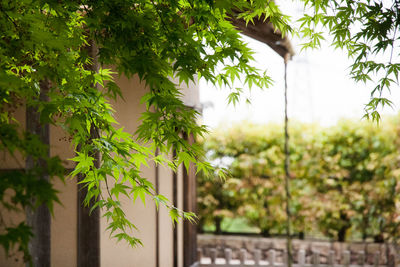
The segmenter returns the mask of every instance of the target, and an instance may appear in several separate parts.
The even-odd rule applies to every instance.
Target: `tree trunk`
[[[50,267],[50,261],[51,247],[50,238],[51,216],[48,208],[44,203],[36,209],[28,208],[26,210],[26,220],[28,225],[32,227],[33,237],[30,241],[28,246],[29,252],[32,258],[32,267]],[[42,125],[40,122],[40,114],[36,107],[32,107],[26,106],[26,131],[32,134],[37,135],[42,143],[47,146],[47,156],[50,156],[49,145],[50,141],[49,132],[49,124]],[[49,176],[45,173],[46,163],[43,159],[36,160],[28,155],[26,161],[26,167],[27,171],[36,168],[40,168],[39,173],[42,173],[36,178],[49,181]],[[49,81],[44,81],[40,83],[40,90],[39,101],[48,101],[48,96],[47,96],[50,86]],[[35,205],[37,199],[31,199],[32,205]]]
[[[298,233],[298,237],[300,240],[304,240],[305,236],[305,233],[302,231]]]
[[[261,233],[263,237],[270,237],[271,236],[270,233],[270,229],[268,228],[266,229],[262,229],[262,232]]]
[[[343,226],[345,227],[341,227],[338,232],[338,241],[341,242],[345,242],[346,236],[346,232],[348,228],[349,227]]]
[[[346,233],[348,229],[349,229],[351,225],[350,226],[349,220],[347,216],[347,215],[342,212],[340,212],[340,219],[346,223],[339,229],[338,234],[338,241],[341,242],[345,242],[346,237]]]
[[[380,234],[375,235],[374,238],[374,242],[377,243],[384,243],[384,239],[383,234],[380,233]]]
[[[222,219],[222,217],[216,216],[214,219],[216,229],[215,227],[215,234],[217,235],[221,235],[222,233],[221,225]]]

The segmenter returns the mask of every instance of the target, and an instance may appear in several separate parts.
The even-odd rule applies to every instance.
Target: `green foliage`
[[[228,101],[234,103],[239,100],[241,89],[234,87],[234,81],[244,76],[243,86],[266,88],[272,83],[270,77],[251,66],[252,53],[241,40],[238,32],[227,19],[234,14],[251,24],[254,17],[264,15],[284,35],[290,33],[289,18],[281,13],[275,2],[262,0],[248,1],[244,0],[194,1],[190,0],[168,1],[139,0],[135,1],[105,0],[57,1],[35,0],[8,1],[1,0],[0,7],[0,149],[16,159],[31,157],[37,162],[46,162],[45,169],[37,167],[14,174],[18,179],[1,179],[1,205],[7,208],[24,210],[31,202],[26,200],[34,197],[37,201],[34,206],[45,203],[50,207],[58,198],[51,184],[33,178],[44,174],[63,179],[63,168],[59,159],[44,155],[46,148],[33,133],[24,132],[21,123],[16,119],[15,110],[29,107],[38,110],[42,124],[54,124],[63,129],[77,153],[77,166],[71,176],[81,175],[88,192],[84,204],[95,201],[95,206],[103,209],[109,222],[109,229],[117,239],[124,239],[133,246],[140,242],[127,231],[135,226],[125,218],[119,200],[122,194],[145,200],[146,195],[170,209],[173,221],[181,217],[191,219],[194,215],[178,210],[162,197],[156,195],[151,184],[140,172],[140,166],[153,162],[174,168],[182,163],[187,167],[191,161],[203,172],[210,175],[214,172],[209,164],[198,161],[203,156],[201,147],[188,143],[180,133],[201,137],[206,131],[205,127],[196,124],[197,112],[184,106],[180,98],[179,86],[200,77],[214,84],[224,85],[232,90]],[[389,101],[379,95],[397,80],[399,66],[392,58],[399,24],[398,1],[394,1],[392,7],[386,8],[380,2],[338,1],[306,1],[305,5],[313,7],[313,15],[304,15],[299,31],[311,41],[303,47],[314,47],[320,44],[323,35],[316,31],[315,24],[325,25],[334,37],[334,45],[346,49],[355,59],[351,72],[355,79],[361,81],[369,80],[372,74],[378,77],[371,102],[366,106],[367,116],[377,119],[379,115],[376,109],[379,105],[389,105]],[[131,77],[136,74],[147,86],[148,90],[142,101],[147,107],[136,133],[129,133],[116,126],[110,99],[120,100],[121,92],[113,78],[120,75]],[[99,48],[98,59],[101,66],[114,66],[116,74],[105,68],[96,69],[92,63],[97,60],[86,49],[94,43]],[[376,62],[370,57],[387,50],[391,50],[389,62]],[[44,81],[50,84],[46,102],[40,99],[41,85]],[[1,221],[1,237],[7,237],[13,226]],[[24,249],[28,237],[15,241]],[[173,150],[177,156],[170,161],[165,156]],[[220,177],[226,177],[222,168],[216,171]],[[98,153],[101,161],[93,160]],[[107,189],[103,190],[100,184],[106,184]],[[218,72],[219,66],[224,66],[222,72]],[[355,29],[359,24],[363,25],[360,30]],[[171,82],[174,77],[179,83]]]
[[[377,121],[381,120],[378,108],[393,104],[389,99],[382,97],[382,92],[390,92],[392,86],[398,83],[400,64],[398,59],[399,53],[400,1],[365,1],[303,0],[305,9],[310,11],[300,18],[300,35],[309,41],[303,44],[303,49],[319,47],[324,35],[323,30],[327,31],[332,38],[332,46],[342,49],[353,59],[350,69],[350,75],[357,82],[373,81],[374,85],[371,89],[371,99],[365,107],[365,117]]]
[[[199,161],[202,156],[201,146],[189,143],[181,133],[197,138],[206,132],[206,128],[195,123],[198,112],[185,106],[181,100],[180,86],[201,77],[212,83],[231,87],[233,92],[240,92],[232,86],[235,79],[246,76],[243,85],[266,87],[270,84],[270,78],[250,65],[253,55],[240,38],[239,33],[227,19],[229,14],[242,11],[248,23],[255,16],[266,13],[282,32],[289,30],[286,19],[275,5],[260,0],[249,2],[244,0],[226,1],[155,1],[150,0],[126,1],[103,0],[61,1],[23,0],[19,1],[2,0],[0,4],[0,81],[0,149],[20,164],[22,170],[9,173],[2,173],[0,197],[1,205],[7,209],[23,211],[27,207],[46,203],[51,210],[54,201],[59,201],[51,183],[36,178],[45,175],[62,179],[65,173],[62,163],[58,158],[45,155],[47,148],[33,133],[24,132],[22,123],[16,119],[16,111],[29,107],[39,111],[41,124],[53,124],[63,129],[66,137],[71,141],[77,156],[69,160],[77,163],[70,176],[83,176],[81,183],[88,189],[84,204],[95,203],[90,209],[100,208],[107,219],[109,232],[118,240],[125,240],[134,247],[141,242],[131,234],[135,226],[127,219],[121,206],[120,199],[123,194],[135,201],[139,199],[144,203],[148,197],[169,209],[172,220],[177,221],[181,218],[193,221],[196,215],[175,208],[164,196],[157,195],[152,184],[141,174],[141,167],[152,162],[165,165],[175,170],[182,163],[187,169],[190,163],[197,165],[199,170],[207,174],[213,172],[210,164]],[[121,90],[113,80],[120,75],[131,77],[136,74],[146,85],[148,90],[142,101],[148,109],[142,114],[140,125],[135,133],[130,133],[117,126],[109,99],[120,100]],[[12,222],[1,220],[1,243],[6,250],[16,245],[26,253],[29,231],[17,231],[19,226]],[[24,161],[30,156],[37,162],[46,162],[42,168],[38,165],[28,171],[24,169]],[[51,85],[45,93],[49,101],[39,98],[43,91],[40,86],[45,82]],[[97,59],[101,66],[113,66],[115,73],[105,68],[96,69],[94,63]],[[97,56],[89,51],[94,43],[99,48]],[[229,64],[222,73],[217,73],[216,66]],[[176,157],[171,160],[167,157],[173,150]],[[218,170],[221,177],[225,175],[223,171]],[[33,205],[30,199],[37,199]],[[17,237],[17,232],[25,235]],[[173,83],[171,77],[179,82]]]
[[[282,127],[276,125],[262,126],[243,123],[226,131],[218,130],[205,140],[205,148],[210,160],[222,167],[228,168],[232,176],[221,185],[219,181],[211,181],[203,178],[199,180],[198,192],[199,198],[199,212],[200,220],[207,218],[206,222],[210,222],[215,214],[229,214],[233,216],[244,216],[250,224],[258,227],[265,236],[273,233],[285,233],[286,215],[283,206],[285,197],[284,182],[284,137]],[[300,127],[295,127],[293,135],[293,142],[290,148],[293,171],[292,175],[302,177],[304,174],[303,161],[307,156],[308,150],[304,143],[310,138],[313,128],[309,127],[308,132]],[[293,207],[296,218],[295,222],[300,227],[304,227],[305,209],[300,209],[304,195],[308,188],[301,179],[292,180],[293,188]],[[231,203],[229,208],[226,204],[227,200]],[[225,211],[229,210],[230,214]]]
[[[387,123],[378,127],[368,124],[347,122],[325,131],[318,142],[319,149],[317,158],[321,159],[315,175],[309,175],[310,182],[314,185],[316,190],[315,194],[324,201],[317,212],[320,218],[320,226],[322,231],[329,236],[335,236],[339,235],[339,239],[344,239],[348,231],[358,232],[362,238],[372,237],[376,240],[388,239],[397,235],[392,236],[391,229],[397,223],[393,220],[396,215],[397,190],[399,161],[397,156],[398,146],[397,125]]]
[[[397,120],[389,120],[379,126],[368,123],[351,121],[343,122],[336,126],[326,129],[311,125],[294,124],[290,129],[291,137],[290,152],[291,174],[293,228],[298,233],[321,233],[327,237],[343,240],[350,236],[358,238],[372,238],[379,241],[398,237],[399,217],[397,208],[400,203],[399,195],[399,169],[400,163],[398,157],[399,142]],[[259,228],[262,234],[267,235],[284,233],[286,218],[284,202],[284,154],[283,149],[284,135],[281,125],[271,125],[263,126],[242,123],[238,126],[218,131],[207,138],[204,145],[210,160],[229,169],[232,175],[223,185],[219,181],[212,183],[208,179],[201,178],[198,191],[199,199],[199,218],[209,224],[215,216],[244,217],[250,224]],[[227,200],[236,204],[228,206]]]

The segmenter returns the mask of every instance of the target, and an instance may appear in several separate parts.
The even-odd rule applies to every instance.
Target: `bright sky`
[[[326,126],[334,124],[341,118],[352,118],[361,119],[364,113],[364,105],[368,102],[373,85],[356,84],[348,75],[348,68],[351,63],[344,52],[331,48],[326,44],[319,50],[300,51],[299,40],[291,40],[296,53],[288,65],[288,100],[289,118],[305,122],[317,122]],[[244,95],[249,95],[253,104],[249,105],[243,101],[235,107],[227,104],[228,90],[217,90],[203,81],[200,82],[200,99],[203,106],[203,123],[213,128],[219,125],[227,125],[244,120],[252,121],[258,123],[283,122],[284,112],[284,68],[283,59],[265,44],[246,37],[242,37],[255,52],[255,66],[266,71],[274,79],[274,85],[264,90],[253,88],[250,94],[247,89]],[[394,104],[394,108],[385,108],[380,114],[397,114],[400,109],[400,91],[399,85],[391,88],[391,95],[386,95]]]

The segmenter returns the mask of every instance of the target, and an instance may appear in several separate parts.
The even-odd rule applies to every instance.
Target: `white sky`
[[[344,52],[331,48],[326,44],[319,50],[300,51],[299,40],[293,39],[291,41],[296,53],[288,65],[288,100],[289,118],[304,122],[317,122],[326,126],[334,124],[341,118],[354,118],[361,119],[364,113],[364,106],[369,100],[373,84],[365,85],[361,83],[356,84],[348,75],[348,68],[351,63]],[[213,128],[219,125],[229,124],[246,120],[258,123],[283,122],[284,108],[284,84],[283,80],[284,74],[284,66],[282,58],[266,45],[244,36],[244,39],[255,52],[255,60],[254,65],[260,69],[265,70],[274,79],[274,85],[264,90],[253,88],[250,94],[247,89],[244,95],[249,95],[253,104],[249,105],[243,101],[235,107],[226,104],[229,90],[219,90],[203,81],[200,82],[200,99],[203,106],[203,123]],[[400,109],[400,89],[398,85],[391,87],[391,95],[386,95],[394,104],[394,108],[385,108],[380,114],[397,114]]]

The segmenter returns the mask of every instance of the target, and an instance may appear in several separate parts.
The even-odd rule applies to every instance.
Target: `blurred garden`
[[[400,117],[386,117],[377,124],[363,120],[343,120],[334,126],[324,127],[314,124],[291,122],[289,129],[290,184],[291,198],[290,212],[293,237],[301,239],[310,237],[338,241],[364,241],[383,242],[396,240],[400,233],[400,154]],[[265,237],[286,235],[287,214],[285,210],[284,127],[278,124],[259,125],[246,122],[242,122],[229,128],[221,127],[212,132],[203,142],[208,160],[220,168],[226,168],[231,174],[224,181],[217,177],[198,177],[198,201],[199,231],[220,234],[257,234]]]

